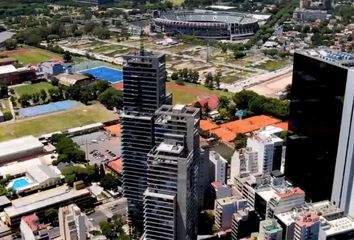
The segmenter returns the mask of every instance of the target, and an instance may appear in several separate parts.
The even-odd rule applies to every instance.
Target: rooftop
[[[200,129],[204,131],[207,131],[212,130],[218,128],[219,128],[219,126],[211,121],[209,120],[200,120]]]
[[[12,201],[12,206],[5,208],[4,211],[10,218],[13,217],[30,213],[34,212],[39,209],[42,209],[46,207],[66,201],[70,199],[76,198],[83,195],[89,194],[89,192],[86,188],[78,190],[73,189],[65,185],[63,186],[33,194],[28,196],[17,199]]]
[[[71,86],[75,84],[79,81],[90,79],[91,78],[87,76],[82,74],[76,73],[72,74],[64,73],[56,76],[56,78],[58,78],[60,84],[67,86]]]
[[[183,146],[177,145],[172,143],[162,142],[158,145],[160,146],[157,146],[156,150],[160,152],[164,152],[171,153],[180,154],[182,152],[183,148]]]
[[[325,225],[322,225],[322,229],[325,233],[327,237],[341,233],[343,233],[349,231],[354,231],[354,221],[352,218],[348,217],[344,217],[330,221],[325,222]]]
[[[25,222],[30,228],[33,232],[42,230],[46,228],[48,226],[45,224],[41,224],[39,223],[39,219],[36,214],[32,214],[27,216],[22,217],[22,219],[21,220]]]
[[[311,226],[315,223],[319,223],[320,221],[320,220],[319,216],[312,212],[307,212],[303,214],[297,222],[296,220],[296,224],[300,226],[310,227]]]
[[[17,70],[15,66],[11,65],[3,65],[5,66],[0,66],[0,74],[6,74],[10,73],[17,72]]]
[[[0,159],[5,157],[9,155],[15,154],[19,152],[27,151],[32,149],[44,147],[44,146],[38,139],[33,136],[27,136],[19,138],[16,139],[3,142],[0,142]]]
[[[112,135],[116,136],[120,136],[121,132],[121,125],[119,124],[114,124],[116,125],[113,125],[109,126],[103,128]]]
[[[212,133],[216,135],[220,138],[221,141],[226,142],[230,142],[234,140],[235,140],[236,136],[237,136],[236,133],[233,132],[228,129],[223,127],[219,127],[219,128],[214,129],[210,131]]]
[[[4,31],[2,32],[0,32],[0,43],[2,43],[9,39],[16,34],[14,32]]]
[[[122,158],[120,157],[114,160],[109,161],[107,164],[107,166],[119,174],[122,174],[123,170],[122,169]]]
[[[312,57],[326,62],[345,67],[349,68],[353,68],[354,66],[354,55],[349,53],[346,53],[327,48],[320,48],[318,49],[304,50],[297,52],[297,53]]]
[[[281,122],[281,120],[269,116],[263,115],[259,115],[261,116],[256,116],[240,120],[238,120],[223,124],[221,126],[228,129],[233,132],[237,134],[242,133],[249,133],[267,126],[270,125],[276,124]]]
[[[17,62],[17,59],[9,57],[4,57],[6,58],[0,58],[0,64],[3,63],[12,63]]]
[[[218,204],[222,206],[226,205],[233,204],[239,200],[241,200],[236,197],[237,196],[230,196],[232,197],[220,198],[215,200]]]

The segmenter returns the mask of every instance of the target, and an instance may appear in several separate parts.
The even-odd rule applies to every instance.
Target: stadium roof
[[[0,142],[0,159],[10,155],[15,154],[19,152],[23,152],[28,151],[34,149],[41,148],[44,146],[38,139],[33,136],[27,136],[19,138],[13,140],[2,142]]]
[[[164,19],[173,21],[192,22],[204,22],[227,23],[237,23],[241,24],[258,22],[259,21],[251,16],[253,15],[248,15],[243,13],[231,12],[219,12],[208,10],[196,10],[192,11],[172,11],[161,14],[160,19]]]

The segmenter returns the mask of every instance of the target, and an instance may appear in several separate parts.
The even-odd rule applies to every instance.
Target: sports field
[[[173,94],[173,104],[189,104],[196,101],[198,95],[191,93],[191,92],[180,89],[175,88],[170,85],[167,85],[167,91]]]
[[[98,122],[103,122],[112,120],[117,119],[117,115],[100,105],[94,105],[90,106],[86,106],[81,108],[77,108],[64,112],[56,113],[49,115],[26,120],[21,120],[14,123],[10,123],[0,124],[0,141],[3,141],[20,137],[28,135],[33,135],[38,136],[47,133],[58,131],[62,131],[66,130],[70,128],[77,127]]]
[[[103,66],[99,66],[101,67],[98,67],[82,71],[79,73],[86,74],[90,74],[96,78],[97,79],[99,79],[107,81],[111,83],[116,83],[122,81],[123,77],[123,72],[120,70],[119,70],[112,68]]]
[[[41,82],[39,83],[32,84],[26,85],[21,85],[13,88],[18,96],[23,96],[21,95],[27,94],[31,95],[35,93],[39,93],[43,88],[47,93],[49,89],[51,89],[58,88],[47,82]]]
[[[62,56],[42,49],[34,48],[31,48],[27,49],[21,49],[10,51],[5,51],[1,53],[1,55],[5,55],[16,59],[21,63],[26,65],[29,64],[37,64],[44,61],[55,60],[61,60]]]

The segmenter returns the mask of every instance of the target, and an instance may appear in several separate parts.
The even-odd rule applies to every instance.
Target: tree
[[[32,94],[32,100],[34,104],[37,104],[40,100],[40,93],[36,92]]]
[[[220,87],[221,73],[222,72],[218,72],[216,76],[215,77],[215,83],[218,90]]]
[[[237,150],[243,148],[245,148],[247,144],[247,136],[244,134],[241,133],[237,135],[235,141],[235,149]]]
[[[57,219],[58,219],[58,210],[53,208],[48,208],[50,209],[46,209],[44,213],[45,222],[52,222]]]
[[[72,62],[72,57],[70,52],[69,51],[65,51],[64,55],[63,56],[64,61],[67,62]]]
[[[23,95],[19,97],[18,101],[22,107],[28,107],[30,104],[30,102],[29,102],[31,98],[31,96],[27,94],[23,94]]]
[[[4,115],[4,120],[7,121],[14,119],[13,118],[13,116],[11,112],[6,111],[2,114]]]
[[[112,108],[122,109],[123,105],[123,95],[122,91],[114,89],[115,88],[110,88],[106,90],[98,96],[98,100],[109,109],[112,110],[114,109]]]
[[[171,75],[171,79],[175,81],[176,80],[178,80],[179,76],[180,75],[176,72],[173,72]]]
[[[221,96],[219,99],[219,108],[224,108],[224,109],[228,108],[228,107],[230,103],[230,99],[226,96]]]
[[[126,235],[126,234],[123,228],[124,222],[120,216],[116,216],[116,215],[109,221],[104,221],[99,223],[100,228],[103,235],[106,236],[107,239],[114,240],[129,240],[131,239],[130,236]]]
[[[8,86],[6,84],[0,83],[0,99],[6,97],[8,97]]]
[[[100,181],[100,186],[107,190],[112,190],[117,189],[117,187],[121,185],[119,179],[111,174],[106,174]]]
[[[212,74],[212,73],[209,72],[206,77],[205,82],[205,86],[211,89],[212,89],[214,85],[213,81],[214,83],[214,78]]]
[[[39,93],[40,97],[40,99],[43,101],[41,102],[45,102],[47,98],[47,92],[43,89],[41,89]]]
[[[8,50],[13,50],[17,48],[17,40],[15,39],[9,39],[5,41],[5,48]]]
[[[234,58],[237,59],[241,58],[247,55],[246,54],[246,53],[242,51],[237,50],[235,51],[234,52]]]

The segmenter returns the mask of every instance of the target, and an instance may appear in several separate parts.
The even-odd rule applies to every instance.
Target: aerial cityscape
[[[354,240],[354,0],[58,0],[0,0],[0,240],[7,240],[310,240]]]

